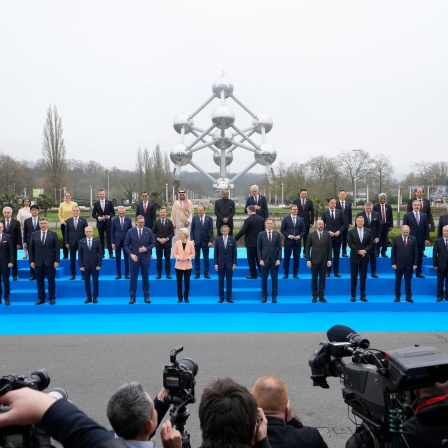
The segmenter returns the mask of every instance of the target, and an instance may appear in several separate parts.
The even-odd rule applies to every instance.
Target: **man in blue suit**
[[[118,206],[118,216],[112,220],[112,228],[111,235],[112,249],[115,250],[116,257],[116,268],[117,274],[115,278],[117,280],[122,279],[121,270],[121,254],[123,254],[125,273],[125,278],[130,280],[129,269],[129,255],[124,249],[124,245],[127,233],[132,227],[132,220],[128,217],[126,217],[126,211],[124,206]]]
[[[218,273],[219,289],[219,298],[218,303],[222,303],[224,300],[224,276],[226,279],[226,292],[227,302],[233,303],[232,294],[232,283],[233,271],[235,270],[237,263],[237,253],[236,240],[233,236],[229,236],[230,227],[224,224],[221,228],[221,235],[216,239],[214,253],[214,261],[215,269]]]
[[[442,237],[438,238],[434,243],[433,250],[433,266],[437,273],[437,302],[443,301],[443,299],[448,300],[448,225],[445,225],[442,230]],[[444,290],[444,283],[445,285],[445,293]]]
[[[410,235],[416,237],[418,249],[418,257],[416,273],[416,278],[426,278],[422,273],[422,261],[424,249],[429,243],[429,223],[427,215],[421,212],[419,200],[414,200],[412,204],[413,209],[414,210],[404,215],[403,221],[403,225],[408,225],[410,229]]]
[[[405,279],[405,287],[406,301],[413,302],[412,295],[411,284],[412,274],[413,270],[417,268],[418,254],[418,246],[416,238],[410,235],[410,229],[408,225],[402,225],[401,230],[401,235],[394,237],[392,244],[391,261],[392,267],[395,271],[395,297],[394,302],[399,302],[401,297],[401,283],[403,275]]]
[[[267,219],[269,214],[267,202],[266,197],[259,194],[259,189],[257,185],[252,185],[250,189],[252,194],[252,195],[247,198],[245,206],[245,213],[247,213],[247,208],[252,205],[255,206],[256,214],[261,217],[265,220]]]
[[[283,261],[284,274],[283,278],[287,279],[289,275],[289,270],[291,251],[293,255],[293,279],[299,279],[298,273],[300,261],[301,243],[301,239],[305,236],[306,230],[304,220],[298,216],[298,207],[295,203],[290,206],[291,214],[283,218],[281,225],[281,232],[284,236],[284,263]]]
[[[92,293],[90,279],[92,276],[93,288],[93,303],[98,303],[97,299],[99,291],[99,273],[102,263],[102,246],[100,240],[97,238],[93,238],[93,229],[90,225],[85,228],[86,238],[79,241],[78,252],[78,260],[80,269],[84,276],[86,295],[87,297],[84,303],[92,303]]]
[[[198,214],[194,216],[191,224],[190,235],[190,239],[195,243],[195,272],[196,274],[194,278],[197,279],[200,277],[200,252],[202,251],[204,262],[204,277],[210,280],[209,269],[209,248],[213,246],[213,219],[209,216],[205,214],[205,209],[204,205],[198,205]]]
[[[152,230],[144,226],[145,222],[143,215],[139,215],[136,219],[136,226],[129,230],[126,236],[125,243],[125,250],[128,254],[130,258],[130,271],[131,275],[130,284],[130,299],[129,304],[134,304],[136,301],[136,296],[137,280],[140,269],[141,271],[142,281],[145,303],[151,303],[149,291],[149,272],[151,252],[154,247],[156,242]]]

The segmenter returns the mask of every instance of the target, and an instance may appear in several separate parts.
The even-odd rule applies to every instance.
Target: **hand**
[[[224,218],[222,219],[223,223],[227,223],[228,222],[228,218]]]
[[[340,231],[338,231],[333,234],[337,237],[340,235]]]
[[[188,222],[187,220],[184,224],[184,227],[188,227],[190,224],[189,220]]]
[[[142,246],[140,246],[138,250],[140,254],[141,253],[147,252],[147,251],[146,247]]]
[[[378,243],[379,242],[379,238],[375,238],[374,241],[374,243]]]
[[[211,242],[209,242],[208,245],[208,247],[213,247],[213,243]]]
[[[333,237],[337,235],[333,232],[331,231],[330,231],[329,232],[330,236]]]
[[[257,420],[256,429],[254,437],[255,442],[259,442],[265,438],[267,437],[267,420],[262,408],[257,408],[257,411],[259,416],[259,420]]]
[[[236,268],[236,264],[233,264],[232,266],[232,270],[233,272]]]
[[[288,422],[294,418],[295,416],[295,411],[292,406],[290,401],[288,398],[288,401],[285,413],[285,421]]]
[[[84,267],[80,267],[80,271],[84,272],[85,270],[85,268]]]
[[[288,239],[294,239],[295,238],[294,235],[288,235]]]
[[[54,268],[57,268],[59,266],[59,262],[54,262]]]
[[[96,270],[100,270],[101,268],[101,266],[97,266],[96,269]]]
[[[260,210],[261,208],[261,206],[257,205],[255,205],[256,210]]]
[[[36,263],[32,262],[30,263],[30,267],[34,269],[35,268],[35,264]]]
[[[312,266],[312,265],[311,261],[307,261],[306,263],[308,268],[311,268]]]
[[[162,388],[159,392],[157,396],[158,400],[162,402],[165,402],[165,397],[171,392],[168,389]]]
[[[276,260],[275,266],[276,266],[280,265],[280,260]]]
[[[260,266],[265,266],[265,264],[263,260],[260,260],[259,262]]]
[[[417,269],[417,265],[413,265],[413,270],[416,270]]]
[[[331,267],[332,263],[331,261],[327,261],[327,267]]]
[[[162,425],[160,434],[163,447],[166,448],[182,448],[182,438],[180,432],[172,427],[170,420],[165,421]]]
[[[425,240],[425,246],[428,246],[430,242],[428,241],[430,240]]]
[[[395,271],[397,269],[397,265],[392,265],[392,267]]]
[[[296,240],[300,240],[300,235],[296,236],[293,238]]]
[[[218,269],[218,265],[214,265],[216,271],[218,271],[219,267]]]
[[[65,245],[68,250],[70,247],[70,246],[71,245],[67,244]]]
[[[25,242],[23,245],[24,249],[27,249],[27,245]]]
[[[13,267],[13,263],[8,263],[8,268],[9,268]]]
[[[134,254],[131,254],[130,256],[131,258],[134,262],[138,261],[138,256]]]
[[[439,268],[436,266],[432,267],[436,270]],[[9,265],[8,264],[8,266],[9,266]]]
[[[116,245],[114,244],[112,244],[112,249],[115,250],[116,250]]]

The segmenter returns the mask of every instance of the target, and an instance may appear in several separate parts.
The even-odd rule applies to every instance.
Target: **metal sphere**
[[[232,141],[233,137],[232,132],[228,130],[222,130],[218,129],[214,131],[213,136],[214,145],[218,148],[222,150],[227,149],[232,145]]]
[[[266,128],[265,129],[265,133],[267,133],[271,130],[273,126],[273,122],[272,117],[268,114],[264,113],[260,113],[253,119],[252,123],[255,127],[256,132],[260,134],[262,133],[262,127]]]
[[[273,145],[265,142],[260,145],[254,156],[256,162],[261,165],[266,166],[271,164],[275,162],[277,155],[277,153]]]
[[[192,153],[190,149],[188,149],[186,145],[182,143],[177,143],[173,148],[170,153],[170,158],[172,162],[176,165],[183,166],[187,165],[192,159]]]
[[[231,164],[233,160],[233,152],[224,151],[225,153],[225,165],[227,166]],[[213,155],[213,160],[216,165],[221,166],[221,151],[217,152],[214,152]]]
[[[193,127],[194,125],[194,120],[186,113],[181,113],[177,115],[176,115],[173,120],[173,126],[176,132],[180,134],[181,134],[181,131],[183,127],[184,129],[184,133],[186,134],[190,133],[192,125]]]
[[[216,97],[221,98],[221,91],[224,90],[225,96],[225,98],[228,98],[233,92],[234,86],[232,81],[227,77],[223,75],[222,76],[218,78],[213,82],[212,89],[213,92]]]
[[[229,106],[225,105],[220,105],[213,111],[212,116],[212,121],[218,129],[227,129],[234,123],[235,119],[235,115],[233,110]]]
[[[228,189],[232,187],[232,184],[230,183],[230,179],[226,178],[218,178],[213,185],[216,191],[217,190],[221,191],[225,189]]]

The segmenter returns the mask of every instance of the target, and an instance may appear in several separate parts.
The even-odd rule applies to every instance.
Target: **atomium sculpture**
[[[274,146],[266,141],[266,134],[272,129],[273,123],[270,115],[263,113],[254,114],[239,100],[233,94],[234,86],[231,80],[223,74],[212,85],[213,95],[192,114],[182,113],[176,116],[173,121],[173,126],[176,132],[180,134],[180,142],[175,145],[170,153],[171,161],[175,164],[174,175],[179,177],[182,166],[189,164],[212,182],[215,189],[220,190],[234,187],[234,182],[258,164],[265,166],[268,179],[272,181],[273,171],[272,164],[276,161],[277,154]],[[215,179],[192,161],[193,153],[207,147],[213,151],[213,160],[220,168],[220,177]],[[254,161],[246,167],[231,179],[228,178],[227,168],[232,162],[234,158],[233,152],[237,147],[254,153]],[[220,100],[221,104],[213,110],[211,119],[212,123],[208,129],[201,129],[194,125],[194,117],[216,98]],[[252,117],[252,125],[244,129],[239,129],[235,123],[235,114],[232,108],[226,104],[226,98],[231,98],[246,112]],[[261,135],[262,143],[257,143],[251,138],[254,133]],[[185,143],[185,137],[190,133],[196,138],[189,144]]]

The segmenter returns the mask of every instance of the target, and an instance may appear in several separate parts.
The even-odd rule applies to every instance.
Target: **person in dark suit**
[[[265,229],[265,223],[263,219],[256,214],[255,206],[249,206],[247,209],[248,218],[246,218],[241,229],[235,237],[237,241],[244,236],[248,264],[250,275],[245,277],[247,279],[257,279],[257,267],[260,271],[257,249],[258,234]]]
[[[447,225],[448,225],[448,213],[440,216],[438,224],[438,230],[437,237],[439,238],[443,237],[443,227]]]
[[[79,206],[74,206],[72,210],[73,216],[67,219],[65,227],[64,242],[66,247],[69,251],[70,255],[70,266],[71,276],[69,280],[74,280],[76,276],[76,257],[78,249],[79,241],[85,237],[85,230],[88,225],[87,220],[80,216],[80,210]]]
[[[434,242],[433,251],[433,266],[437,273],[437,302],[441,302],[443,299],[448,300],[448,225],[443,226],[443,236],[439,238]],[[444,291],[444,283],[445,285],[445,294]]]
[[[144,216],[145,222],[145,227],[152,229],[154,223],[156,219],[156,207],[154,203],[149,200],[149,194],[145,190],[142,194],[142,201],[137,204],[136,211],[136,217],[139,215]]]
[[[369,252],[368,257],[370,262],[371,278],[378,278],[377,271],[376,248],[376,244],[380,242],[381,228],[382,228],[380,215],[372,210],[373,206],[371,202],[367,201],[364,205],[364,211],[357,214],[357,216],[360,216],[364,218],[364,227],[370,229],[372,233],[373,242]]]
[[[105,255],[105,236],[107,241],[107,246],[109,254],[109,258],[113,259],[115,256],[113,255],[111,239],[112,219],[115,214],[113,203],[110,201],[105,199],[105,193],[104,189],[100,189],[98,193],[99,200],[93,205],[92,213],[92,217],[97,220],[97,227],[101,243],[103,250],[103,259]]]
[[[124,249],[124,245],[127,233],[132,227],[132,220],[126,216],[126,211],[124,206],[118,206],[118,216],[112,220],[111,238],[112,248],[115,252],[116,268],[117,275],[114,279],[118,280],[122,278],[121,261],[121,256],[123,253],[125,278],[130,280],[129,269],[129,255]]]
[[[48,229],[48,218],[39,218],[39,224],[40,230],[33,233],[31,238],[29,250],[29,259],[31,267],[35,270],[38,292],[38,300],[35,305],[44,304],[46,298],[44,281],[47,277],[48,285],[48,293],[51,306],[55,305],[56,295],[56,282],[55,284],[56,269],[59,265],[60,259],[60,249],[58,237],[56,233]]]
[[[97,298],[99,293],[99,273],[102,263],[102,248],[100,240],[96,238],[93,238],[93,229],[90,225],[85,228],[86,238],[79,240],[79,250],[78,254],[80,270],[84,274],[85,288],[87,297],[84,303],[86,304],[92,302],[92,294],[90,278],[92,277],[93,287],[93,304],[98,302]]]
[[[232,283],[233,271],[235,270],[237,263],[237,254],[236,239],[230,235],[229,237],[230,229],[227,225],[221,225],[221,231],[222,235],[217,238],[215,242],[214,257],[214,263],[215,269],[218,273],[219,298],[218,303],[222,303],[224,300],[224,278],[226,278],[226,301],[233,304],[232,291]]]
[[[395,297],[394,302],[400,302],[401,294],[401,283],[404,274],[405,284],[406,301],[413,303],[411,286],[412,272],[417,268],[418,254],[418,246],[416,238],[410,234],[410,227],[407,225],[402,225],[401,230],[401,235],[394,237],[392,244],[391,261],[392,268],[395,270]]]
[[[227,225],[229,228],[229,235],[233,237],[233,231],[234,225],[233,218],[235,214],[236,205],[234,201],[229,198],[229,190],[225,189],[221,193],[221,199],[217,200],[215,203],[214,211],[216,216],[216,220],[217,236],[221,235],[220,229],[222,225]]]
[[[331,242],[331,238],[328,232],[324,230],[324,223],[322,220],[318,220],[316,224],[316,232],[310,233],[305,250],[305,254],[307,262],[307,266],[311,268],[312,276],[311,286],[312,294],[312,302],[316,304],[318,296],[321,302],[326,303],[326,300],[324,296],[325,289],[326,275],[327,268],[331,267],[331,251],[332,247]],[[317,282],[319,277],[319,287]]]
[[[287,279],[289,275],[289,269],[291,252],[293,256],[293,278],[297,279],[299,278],[298,274],[300,262],[301,240],[306,232],[305,224],[303,219],[297,216],[298,212],[298,206],[293,203],[290,207],[290,215],[285,216],[282,221],[280,230],[284,237],[284,257],[283,262],[284,274],[283,278]]]
[[[336,210],[336,202],[335,198],[328,198],[328,209],[323,213],[322,218],[325,228],[329,233],[332,239],[333,260],[332,267],[327,268],[327,277],[329,277],[333,267],[335,277],[341,277],[339,270],[340,251],[342,240],[342,233],[346,226],[345,218],[341,210]]]
[[[245,206],[245,213],[247,213],[248,207],[252,205],[255,206],[256,212],[257,215],[263,218],[264,222],[268,217],[269,215],[267,201],[265,196],[263,196],[259,193],[259,189],[257,185],[252,185],[250,189],[252,194],[252,195],[247,198]]]
[[[23,246],[28,250],[29,248],[32,234],[36,231],[39,231],[39,207],[36,205],[31,205],[30,210],[32,216],[24,221],[23,234]],[[31,281],[36,279],[34,269],[30,267],[30,275],[29,280]]]
[[[376,212],[380,215],[381,225],[381,231],[380,240],[376,246],[376,256],[379,257],[381,252],[381,257],[387,257],[388,237],[388,233],[392,230],[394,222],[393,217],[392,207],[386,203],[387,197],[385,193],[379,193],[379,203],[375,204],[372,210]]]
[[[214,235],[213,234],[213,219],[209,216],[205,214],[205,205],[198,205],[198,214],[193,217],[190,228],[190,239],[194,241],[195,249],[195,279],[200,278],[200,254],[202,249],[204,264],[204,276],[206,279],[210,279],[209,270],[209,248],[213,246]]]
[[[367,302],[366,293],[366,289],[367,267],[369,259],[369,253],[372,247],[373,241],[372,231],[364,226],[364,218],[361,216],[357,216],[355,223],[355,227],[350,230],[348,236],[348,245],[351,249],[350,254],[351,293],[351,302],[356,302],[356,293],[358,273],[360,278],[360,297],[362,302]]]
[[[162,275],[162,258],[165,257],[165,273],[167,279],[171,279],[171,262],[170,260],[172,244],[172,240],[174,236],[174,225],[172,221],[167,218],[167,211],[166,207],[160,207],[160,219],[156,220],[153,226],[153,233],[156,240],[157,271],[156,279],[160,279]]]
[[[266,230],[262,232],[258,235],[257,246],[258,257],[261,269],[262,283],[262,298],[261,303],[267,303],[267,280],[270,272],[272,283],[272,303],[277,303],[278,289],[278,272],[282,254],[282,247],[280,234],[273,230],[273,220],[269,218],[265,222]]]
[[[343,189],[339,190],[338,199],[336,202],[336,209],[341,210],[344,216],[346,226],[342,234],[342,257],[348,257],[347,252],[348,232],[349,228],[353,226],[352,204],[346,200],[346,190]]]
[[[1,303],[2,291],[5,302],[5,306],[10,306],[10,299],[9,301],[10,293],[10,271],[13,265],[14,257],[14,250],[12,240],[10,235],[3,233],[3,223],[0,223],[0,305]],[[3,284],[3,292],[2,289],[2,282]]]
[[[404,215],[403,220],[403,225],[408,225],[410,229],[410,234],[416,238],[418,247],[418,258],[416,274],[416,278],[426,278],[422,273],[422,259],[425,246],[429,244],[429,224],[427,216],[425,213],[421,213],[420,208],[420,204],[418,200],[413,201],[413,212],[410,212]]]
[[[13,245],[14,256],[14,260],[12,270],[12,275],[13,281],[17,281],[18,277],[17,252],[21,247],[22,245],[22,235],[21,231],[20,222],[12,217],[12,208],[7,206],[3,208],[3,214],[4,218],[1,222],[3,223],[4,227],[4,233],[10,235]]]
[[[307,240],[310,230],[314,225],[314,206],[313,201],[307,198],[308,191],[304,188],[300,190],[298,198],[294,200],[292,204],[298,205],[298,216],[302,218],[304,222],[306,230],[305,234],[302,238],[302,243],[303,251],[305,251]]]
[[[140,215],[136,217],[136,226],[129,230],[126,236],[125,243],[125,249],[130,258],[130,270],[131,274],[130,285],[130,299],[129,304],[134,304],[136,301],[137,280],[139,272],[141,269],[142,283],[145,303],[151,303],[149,289],[149,270],[152,250],[155,246],[156,242],[151,229],[144,227],[144,217]]]

